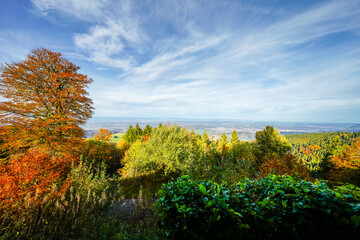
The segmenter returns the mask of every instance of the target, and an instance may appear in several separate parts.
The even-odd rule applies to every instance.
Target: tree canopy
[[[259,145],[259,147],[261,151],[260,162],[263,162],[264,158],[274,158],[281,157],[285,156],[285,154],[289,153],[291,149],[291,144],[282,136],[280,136],[279,132],[274,127],[268,126],[262,131],[260,131],[256,132],[256,141]]]
[[[93,110],[92,102],[88,95],[86,88],[93,80],[82,74],[78,73],[79,67],[62,57],[61,53],[54,52],[43,48],[32,50],[25,60],[19,62],[7,63],[1,67],[0,84],[0,96],[4,99],[0,103],[0,123],[1,127],[0,136],[4,142],[3,147],[13,151],[32,146],[44,145],[58,151],[67,151],[77,146],[84,134],[81,125],[92,116]]]

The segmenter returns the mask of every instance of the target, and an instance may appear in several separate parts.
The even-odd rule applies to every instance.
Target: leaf
[[[335,192],[335,196],[338,198],[343,198],[343,195],[337,192]]]
[[[207,191],[205,187],[203,186],[205,185],[199,184],[199,188],[202,193],[205,194],[207,193]]]

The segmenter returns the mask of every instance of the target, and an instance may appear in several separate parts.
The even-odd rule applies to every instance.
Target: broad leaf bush
[[[156,208],[159,214],[161,227],[167,229],[170,237],[176,239],[219,239],[224,238],[227,232],[232,233],[240,229],[248,226],[241,223],[240,214],[230,207],[230,203],[231,193],[229,189],[214,182],[201,180],[192,180],[187,176],[183,176],[175,182],[166,183],[159,192],[158,200],[156,204]]]
[[[261,180],[244,179],[235,185],[219,185],[210,181],[198,181],[192,180],[185,176],[175,182],[171,182],[163,186],[159,193],[159,198],[156,205],[160,216],[160,223],[168,232],[173,239],[329,239],[355,239],[359,231],[360,205],[347,202],[346,196],[338,191],[333,191],[322,181],[314,183],[298,179],[297,177],[271,175]]]

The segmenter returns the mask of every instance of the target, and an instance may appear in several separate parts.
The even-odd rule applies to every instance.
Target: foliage
[[[352,145],[348,147],[342,152],[340,156],[335,156],[332,158],[332,162],[335,166],[336,168],[340,168],[359,169],[360,167],[360,141],[358,138]]]
[[[67,187],[66,183],[59,189],[57,189],[56,184],[60,184],[66,173],[69,172],[73,159],[68,156],[54,156],[50,154],[48,149],[31,149],[29,152],[11,157],[8,162],[0,166],[0,201],[1,205],[0,210],[5,214],[10,214],[14,216],[20,211],[22,211],[28,204],[41,204],[49,199],[55,199],[65,191]]]
[[[326,175],[328,179],[336,183],[341,182],[345,182],[354,184],[360,187],[360,140],[356,139],[350,146],[346,146],[342,152],[337,156],[332,156],[329,161],[329,170]]]
[[[268,159],[282,157],[286,154],[290,152],[291,148],[291,146],[289,142],[282,136],[280,136],[279,132],[274,128],[270,126],[268,126],[262,131],[260,131],[256,132],[256,142],[259,146],[260,150],[260,154],[258,158],[258,162],[260,166],[266,159]]]
[[[359,203],[360,201],[360,187],[358,187],[352,184],[347,183],[345,184],[341,184],[335,187],[334,190],[336,192],[340,193],[342,198],[346,199],[346,201],[355,203]]]
[[[87,166],[80,162],[76,167],[74,166],[69,174],[67,181],[70,185],[65,192],[63,190],[61,197],[55,199],[51,198],[44,200],[39,204],[34,204],[30,198],[24,198],[24,204],[28,207],[21,209],[18,215],[7,216],[3,222],[4,226],[1,227],[1,232],[5,239],[67,239],[84,234],[83,231],[87,229],[87,225],[97,217],[101,216],[109,201],[107,194],[107,190],[109,187],[109,183],[105,174],[105,169],[102,169],[96,173],[92,170],[91,166]]]
[[[223,133],[220,138],[217,142],[217,149],[220,155],[221,162],[222,161],[224,161],[224,159],[226,156],[226,154],[229,148],[228,139],[226,134],[224,133]]]
[[[132,126],[131,124],[123,137],[123,139],[125,139],[128,144],[131,145],[138,137],[135,132],[133,127]]]
[[[125,139],[126,141],[129,146],[133,144],[136,140],[143,138],[147,138],[151,135],[154,130],[151,126],[147,124],[143,130],[140,127],[137,123],[134,129],[131,124],[123,137],[124,141]],[[162,126],[163,125],[159,125],[161,129]]]
[[[232,133],[232,135],[230,141],[231,145],[237,144],[239,141],[239,137],[235,129]]]
[[[260,175],[261,177],[265,177],[269,175],[270,174],[282,175],[286,174],[292,176],[298,175],[304,178],[309,178],[309,173],[306,167],[301,164],[296,157],[289,153],[285,155],[286,156],[270,159],[266,159],[264,163],[260,166]]]
[[[312,173],[315,176],[320,177],[325,177],[327,173],[332,167],[330,162],[332,158],[338,156],[345,150],[347,146],[351,145],[354,140],[355,139],[360,136],[360,132],[349,133],[343,132],[328,132],[326,133],[298,134],[288,135],[286,137],[292,145],[292,154],[296,156]]]
[[[358,234],[359,228],[360,209],[358,205],[354,205],[345,201],[341,193],[330,190],[324,182],[312,183],[288,176],[279,176],[271,175],[262,180],[255,180],[245,179],[237,184],[232,186],[219,185],[209,181],[194,181],[185,176],[175,182],[171,182],[163,186],[159,193],[157,208],[160,218],[160,223],[171,235],[175,239],[329,239],[350,239]]]
[[[154,197],[157,193],[163,184],[168,182],[179,177],[179,173],[173,173],[166,175],[162,171],[156,172],[141,175],[134,177],[120,177],[117,181],[119,186],[119,190],[124,198],[139,198],[141,197],[145,199],[149,199]]]
[[[83,161],[88,165],[92,165],[93,169],[98,168],[103,164],[105,164],[107,168],[107,173],[111,175],[115,173],[121,166],[121,160],[124,156],[124,152],[119,149],[112,143],[105,141],[103,141],[92,139],[86,141],[85,148],[83,149],[82,156]]]
[[[1,67],[0,84],[0,96],[5,99],[0,104],[0,125],[2,125],[0,132],[1,138],[4,142],[2,148],[15,152],[20,149],[39,145],[49,147],[60,152],[78,151],[84,134],[80,126],[86,122],[91,116],[93,111],[92,102],[87,96],[88,94],[84,89],[93,81],[86,76],[78,73],[79,67],[62,57],[60,53],[53,52],[42,48],[33,50],[31,54],[28,55],[26,60],[16,63],[6,64]]]
[[[194,181],[187,176],[183,176],[175,182],[170,182],[162,187],[158,195],[158,200],[156,204],[156,208],[159,214],[160,222],[160,226],[168,231],[171,237],[175,239],[231,239],[234,233],[240,229],[248,226],[241,224],[239,213],[229,206],[230,194],[229,190],[222,186],[210,181],[206,181],[202,180]]]
[[[136,176],[139,174],[150,173],[148,172],[163,170],[165,174],[178,171],[189,171],[190,168],[195,167],[194,163],[199,154],[196,142],[192,141],[192,135],[188,133],[186,129],[182,129],[175,125],[173,127],[167,126],[160,126],[155,129],[150,137],[146,140],[138,140],[131,146],[125,159],[123,174],[127,176]]]
[[[208,179],[220,182],[219,180],[230,182],[236,182],[245,177],[252,177],[252,178],[256,176],[256,156],[258,151],[258,146],[256,143],[246,142],[242,142],[238,141],[231,144],[226,151],[226,155],[218,166],[214,170],[214,172],[218,172],[218,177],[208,178]]]
[[[112,138],[112,132],[106,129],[100,128],[98,133],[94,135],[94,139],[100,141],[110,141]]]
[[[127,140],[121,139],[117,142],[116,147],[124,153],[128,150],[129,146],[126,141]]]
[[[327,187],[326,183],[321,181],[314,183],[304,181],[288,176],[278,176],[272,175],[260,181],[246,179],[234,187],[235,197],[234,201],[239,201],[237,208],[241,208],[244,218],[250,217],[247,221],[250,226],[251,234],[259,236],[267,236],[271,233],[271,238],[278,239],[322,239],[333,238],[337,239],[350,238],[359,230],[359,222],[356,220],[360,214],[359,207],[348,203],[343,199],[342,195],[333,191]],[[330,233],[328,229],[332,230]]]
[[[151,134],[153,130],[153,129],[148,123],[143,130],[143,134],[144,136],[148,135],[152,135]]]

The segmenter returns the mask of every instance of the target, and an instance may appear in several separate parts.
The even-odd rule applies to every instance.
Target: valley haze
[[[215,139],[219,137],[223,133],[230,135],[233,130],[237,131],[241,140],[251,141],[255,139],[255,132],[262,130],[267,126],[272,126],[279,130],[281,135],[314,133],[342,131],[357,124],[355,123],[321,123],[299,122],[259,121],[224,120],[214,119],[191,119],[171,118],[167,119],[155,118],[133,118],[99,117],[90,119],[84,127],[86,133],[86,137],[93,137],[96,132],[101,128],[105,128],[115,133],[125,133],[131,124],[133,127],[138,123],[141,128],[143,128],[148,124],[153,127],[159,126],[159,123],[172,125],[177,124],[178,126],[193,130],[197,133],[202,134],[205,130],[209,136]],[[360,127],[356,128],[350,131],[359,131]]]

